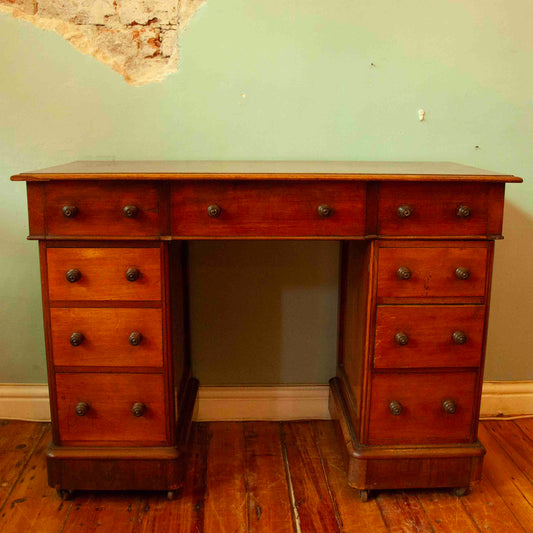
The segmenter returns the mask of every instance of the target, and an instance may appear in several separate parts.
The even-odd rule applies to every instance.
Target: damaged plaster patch
[[[127,83],[137,86],[160,81],[177,70],[179,50],[178,39],[192,17],[205,0],[0,0],[0,10],[12,13],[14,17],[30,22],[39,28],[54,31],[63,37],[80,52],[92,55],[98,60],[110,66],[117,72],[123,76]]]

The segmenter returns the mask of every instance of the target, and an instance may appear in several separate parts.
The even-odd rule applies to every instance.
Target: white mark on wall
[[[418,116],[420,121],[424,121],[425,119],[425,114],[426,114],[425,110],[421,109],[419,109],[418,112]]]
[[[54,31],[63,37],[80,52],[91,55],[112,68],[124,77],[127,83],[136,86],[162,81],[165,77],[177,70],[179,53],[178,42],[180,34],[186,27],[191,17],[206,0],[0,0],[0,11],[11,12],[14,17],[30,22],[39,28]]]

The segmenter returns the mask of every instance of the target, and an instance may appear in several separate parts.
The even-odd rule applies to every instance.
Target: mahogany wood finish
[[[462,236],[468,236],[487,235],[488,212],[491,207],[488,201],[489,189],[504,189],[504,184],[496,184],[486,185],[470,183],[457,183],[453,184],[429,183],[423,185],[412,183],[391,182],[381,184],[378,210],[379,214],[379,226],[378,231],[379,235],[396,236],[449,236],[453,235]],[[399,216],[398,209],[403,206],[409,206],[409,216]],[[467,216],[460,216],[457,210],[461,207],[469,210]]]
[[[396,306],[378,306],[376,314],[376,332],[373,362],[375,368],[407,368],[466,367],[478,367],[481,361],[485,315],[485,305],[448,306],[444,305],[418,305]],[[407,344],[399,344],[395,336],[400,332],[407,336]],[[453,340],[455,333],[463,333],[465,339],[463,344]]]
[[[395,444],[441,444],[471,442],[474,422],[473,415],[477,376],[475,372],[455,373],[433,373],[375,374],[372,379],[372,386],[369,421],[365,444],[372,445]],[[443,407],[443,401],[452,400],[458,405],[455,414],[447,414]],[[390,409],[391,402],[398,402],[402,407],[400,414],[394,415]]]
[[[340,182],[330,183],[273,182],[268,180],[258,183],[240,181],[199,183],[192,181],[172,185],[172,234],[177,236],[194,237],[272,237],[309,236],[313,237],[328,236],[355,236],[364,234],[365,214],[365,184]]]
[[[50,311],[54,365],[66,367],[88,366],[97,368],[102,367],[152,367],[161,368],[163,364],[162,349],[163,335],[161,309],[125,308],[106,309],[96,308],[52,308]],[[82,332],[83,338],[79,345],[73,346],[70,340],[74,332]],[[129,339],[133,332],[141,333],[141,338],[138,344],[132,345]]]
[[[163,376],[158,374],[58,373],[56,377],[56,387],[58,406],[58,417],[60,444],[67,445],[77,445],[88,442],[103,445],[121,445],[135,443],[154,446],[169,444],[166,429],[166,413]],[[140,402],[146,406],[146,411],[142,417],[133,416],[132,411],[134,404]],[[86,402],[89,407],[85,415],[80,416],[74,409],[81,402]]]
[[[59,183],[50,183],[46,185],[44,213],[46,224],[46,235],[81,236],[87,235],[104,236],[119,236],[127,238],[146,236],[157,236],[159,232],[158,207],[158,190],[156,185],[136,183],[127,186],[120,183],[86,183],[82,185],[68,181]],[[66,217],[62,211],[65,206],[74,206],[77,211],[74,217]]]
[[[48,248],[47,254],[50,300],[161,300],[161,281],[160,277],[161,267],[160,249],[99,248]],[[70,282],[65,275],[72,269],[77,269],[80,273],[79,281]],[[129,280],[126,275],[130,268],[138,269],[138,278]]]
[[[476,438],[488,317],[494,239],[501,238],[505,182],[520,182],[521,178],[448,163],[290,162],[81,162],[12,176],[13,181],[27,181],[30,238],[39,240],[53,440],[47,453],[48,483],[64,493],[77,489],[126,490],[167,490],[170,497],[184,485],[187,448],[198,383],[191,375],[188,304],[187,239],[341,239],[338,371],[330,386],[330,409],[346,459],[349,486],[359,489],[362,502],[373,488],[457,487],[461,492],[479,482],[484,449]],[[326,437],[305,424],[282,427],[281,450],[274,446],[263,461],[254,450],[256,439],[272,438],[271,431],[258,437],[251,427],[238,438],[222,430],[209,446],[210,467],[197,457],[192,464],[204,464],[199,486],[214,491],[222,481],[212,469],[236,470],[243,465],[234,450],[245,453],[247,467],[261,461],[275,470],[264,473],[273,484],[292,490],[293,524],[315,524],[332,531],[344,521],[336,504],[328,503],[329,488],[320,480],[324,472],[336,472],[338,458],[329,446],[322,456],[316,444]],[[231,483],[249,530],[269,530],[253,527],[263,513],[262,503],[272,499],[251,476],[243,486],[237,477]],[[205,527],[223,529],[228,503],[211,501]],[[291,463],[292,485],[279,476],[280,455]],[[266,523],[287,525],[287,507],[279,517],[270,514]],[[317,494],[320,503],[302,504],[310,493]],[[203,514],[190,523],[204,524]],[[413,510],[415,519],[424,513]]]

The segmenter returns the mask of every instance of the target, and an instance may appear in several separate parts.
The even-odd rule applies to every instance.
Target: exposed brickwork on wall
[[[13,16],[30,22],[42,29],[53,30],[63,37],[80,52],[92,55],[100,61],[110,66],[124,77],[130,85],[142,85],[161,80],[167,75],[176,71],[178,63],[178,38],[192,16],[206,0],[0,0],[0,11],[12,12]]]

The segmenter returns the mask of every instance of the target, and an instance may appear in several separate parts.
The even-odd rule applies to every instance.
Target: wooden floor
[[[0,421],[0,529],[1,533],[86,532],[100,531],[104,533],[139,532],[215,533],[238,532],[451,532],[455,533],[487,531],[498,533],[506,532],[533,531],[533,418],[513,422],[493,421],[482,423],[479,436],[487,449],[483,479],[479,487],[469,495],[459,498],[447,490],[393,491],[380,492],[367,503],[361,503],[356,492],[346,486],[341,453],[331,421],[301,422],[198,423],[193,430],[193,448],[183,498],[169,502],[164,494],[136,493],[79,493],[73,501],[61,501],[46,483],[45,450],[50,438],[49,424],[8,421]]]

